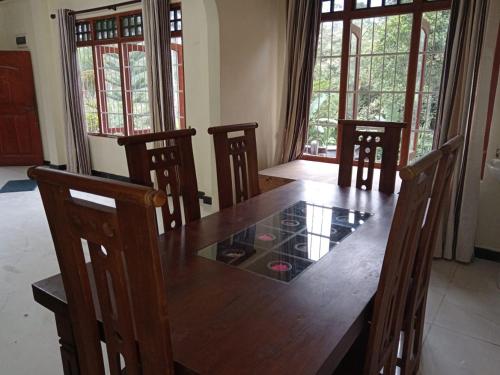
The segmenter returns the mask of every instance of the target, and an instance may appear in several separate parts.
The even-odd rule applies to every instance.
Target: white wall
[[[478,229],[476,237],[476,246],[482,248],[493,250],[500,252],[500,182],[494,179],[486,169],[484,178],[481,184],[480,193],[479,213],[478,224]],[[487,156],[487,160],[494,158],[496,149],[500,147],[500,90],[497,86],[497,93],[493,115],[493,119]]]
[[[483,181],[481,181],[478,223],[478,229],[476,235],[476,246],[479,247],[500,252],[500,182],[496,181],[486,169]],[[483,59],[485,59],[485,67],[490,73],[494,57],[497,34],[500,22],[500,1],[491,1],[490,6],[487,25]],[[487,161],[495,157],[496,149],[500,147],[500,86],[497,81],[497,89],[487,153]],[[490,81],[484,82],[489,94]],[[487,101],[488,98],[486,94],[483,100]]]
[[[286,8],[286,0],[217,0],[220,24],[221,84],[221,119],[223,124],[231,124],[258,121],[257,139],[259,160],[259,168],[262,169],[275,164],[277,160],[280,107],[284,67]]]
[[[3,32],[0,32],[0,48],[3,49],[7,49],[8,39],[7,40],[8,35],[5,31],[1,31]],[[6,11],[5,11],[4,7],[0,7],[0,25],[6,25],[5,15]]]
[[[183,14],[183,32],[186,108],[186,125],[196,129],[197,133],[193,140],[193,146],[199,190],[215,198],[214,204],[217,205],[217,190],[214,161],[213,144],[207,132],[209,126],[220,123],[220,104],[219,21],[216,6],[214,0],[184,0],[182,4]]]

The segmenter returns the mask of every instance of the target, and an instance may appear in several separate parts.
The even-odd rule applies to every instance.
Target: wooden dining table
[[[367,326],[371,302],[376,291],[397,196],[309,181],[295,181],[275,189],[160,236],[160,249],[167,286],[169,316],[174,357],[176,362],[201,374],[331,374]],[[372,217],[319,260],[310,266],[289,283],[274,280],[246,270],[199,256],[198,251],[231,235],[299,201],[304,201],[327,207],[340,207],[372,213]],[[77,353],[72,333],[72,326],[61,276],[55,275],[32,285],[35,300],[55,314],[65,374],[79,374]]]

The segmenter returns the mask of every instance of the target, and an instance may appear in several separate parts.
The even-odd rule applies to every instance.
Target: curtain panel
[[[77,52],[75,32],[75,16],[70,14],[70,10],[60,8],[57,12],[58,25],[60,38],[60,53],[63,81],[65,130],[67,162],[67,168],[70,172],[91,175],[91,164],[89,143],[87,135],[87,129],[82,98],[79,67],[77,57]]]
[[[307,140],[310,102],[312,94],[313,75],[314,71],[321,19],[321,0],[289,0],[287,5],[286,48],[286,74],[285,78],[286,86],[286,96],[284,116],[285,120],[284,136],[281,161],[287,162],[297,159],[302,153]]]
[[[142,0],[144,36],[146,51],[149,99],[150,105],[150,113],[153,131],[158,132],[175,129],[175,117],[173,88],[172,67],[170,48],[170,35],[169,4],[169,0]]]
[[[474,252],[474,246],[477,224],[484,136],[486,127],[487,98],[485,94],[491,75],[491,66],[488,70],[484,65],[483,56],[485,52],[483,46],[489,0],[453,0],[450,18],[450,29],[445,56],[445,62],[441,87],[442,87],[437,121],[438,126],[435,138],[436,146],[440,146],[458,134],[464,135],[464,144],[462,152],[458,159],[453,179],[450,183],[447,198],[447,208],[441,238],[435,252],[436,257],[456,260],[462,262],[471,262]]]

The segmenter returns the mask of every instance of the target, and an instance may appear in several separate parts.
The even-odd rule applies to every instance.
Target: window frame
[[[349,57],[351,34],[351,20],[408,14],[413,14],[413,19],[410,40],[410,49],[408,59],[408,69],[403,121],[408,125],[402,132],[400,167],[408,164],[412,119],[417,76],[418,58],[423,16],[425,12],[449,10],[451,6],[451,0],[415,0],[411,3],[386,5],[386,0],[382,0],[382,6],[370,7],[370,0],[367,1],[367,7],[355,9],[356,0],[344,0],[343,10],[333,11],[321,14],[321,22],[343,21],[342,39],[338,117],[340,119],[346,118],[347,102]],[[342,130],[337,127],[337,148],[336,157],[318,156],[303,153],[300,159],[338,164],[342,141]],[[333,1],[330,8],[333,9]]]
[[[77,48],[84,47],[91,47],[94,72],[94,82],[96,93],[97,112],[98,122],[98,132],[88,132],[89,135],[103,137],[115,138],[119,136],[137,135],[154,132],[154,129],[138,130],[133,130],[133,124],[128,117],[133,114],[127,113],[127,108],[131,108],[132,104],[132,91],[130,85],[130,78],[125,71],[125,64],[128,59],[128,54],[124,52],[124,48],[127,48],[127,44],[133,42],[144,42],[144,35],[128,36],[123,36],[122,19],[133,15],[142,17],[142,9],[135,9],[118,13],[78,19],[76,21],[76,26],[82,24],[86,24],[90,25],[90,40],[82,41],[76,41]],[[122,95],[123,117],[123,128],[118,128],[123,131],[113,133],[108,130],[108,127],[103,118],[101,108],[102,102],[107,99],[100,96],[102,91],[100,82],[104,82],[103,77],[99,78],[99,57],[95,47],[116,44],[120,62],[120,78]],[[181,44],[171,44],[171,49],[175,50],[182,60],[178,71],[179,87],[179,102],[180,124],[181,129],[186,127],[184,76],[183,43]],[[116,37],[104,39],[97,39],[97,35],[96,22],[106,19],[115,19],[116,27]],[[179,38],[183,38],[182,27],[180,30],[170,31],[170,39]],[[180,2],[170,4],[170,11],[182,10]],[[182,15],[180,20],[182,23]]]

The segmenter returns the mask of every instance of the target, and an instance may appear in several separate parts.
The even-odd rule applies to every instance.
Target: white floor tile
[[[0,167],[0,188],[7,182],[10,180],[19,180],[28,179],[27,172],[28,167]]]
[[[495,291],[500,292],[500,263],[480,259],[476,259],[473,264],[457,264],[457,268],[452,280],[453,284],[458,287],[475,291]]]
[[[434,321],[445,295],[431,288],[428,292],[425,321],[428,323],[432,323]]]
[[[448,292],[446,295],[445,300],[448,302],[459,306],[467,312],[477,314],[500,325],[500,289],[493,289],[477,291],[469,289],[457,287],[455,284],[451,284]]]
[[[420,375],[498,375],[500,367],[500,346],[495,345],[471,338],[437,326],[433,324],[428,335],[423,347],[422,360],[420,368]]]
[[[430,289],[434,290],[442,294],[445,294],[453,278],[457,268],[457,263],[445,260],[434,260],[433,264],[430,281]]]
[[[450,303],[445,298],[432,325],[439,326],[468,336],[495,344],[500,346],[500,326],[493,321],[484,316],[469,311],[461,306]]]

